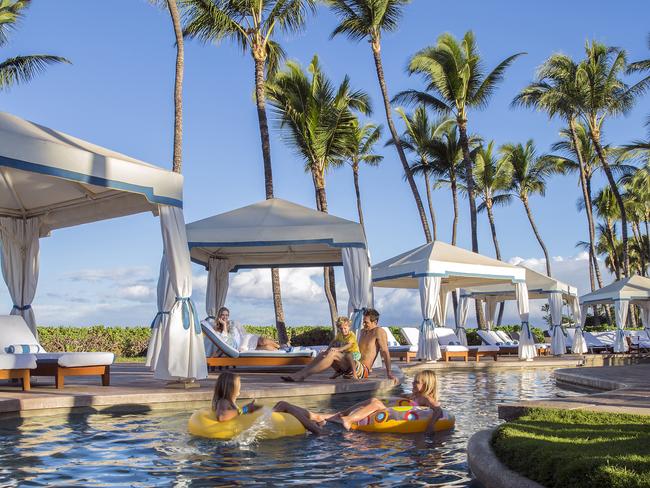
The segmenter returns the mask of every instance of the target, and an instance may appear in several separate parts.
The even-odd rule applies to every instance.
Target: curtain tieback
[[[529,322],[527,321],[522,321],[522,332],[525,328],[525,330],[529,339],[534,342],[534,339],[531,331],[529,326]]]
[[[356,332],[360,330],[361,328],[363,316],[366,310],[365,306],[361,308],[355,308],[353,311],[352,330]]]
[[[31,305],[20,306],[15,304],[13,304],[13,308],[19,311],[25,311],[32,308]]]
[[[422,322],[421,324],[420,331],[423,332],[428,328],[432,328],[431,329],[435,328],[432,319],[428,318],[425,318]]]
[[[188,331],[193,324],[194,330],[197,335],[202,332],[197,313],[194,305],[190,297],[175,297],[176,302],[181,302],[182,312],[183,328]]]
[[[151,329],[156,328],[159,326],[159,322],[157,322],[157,320],[158,318],[163,316],[164,315],[169,315],[170,312],[158,311],[154,317],[151,323]]]

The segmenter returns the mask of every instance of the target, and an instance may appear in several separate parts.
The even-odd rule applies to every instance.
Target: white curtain
[[[216,316],[219,309],[225,305],[229,284],[229,274],[230,264],[228,260],[214,257],[210,257],[208,264],[208,278],[206,292],[206,301],[205,305],[207,315],[206,319],[211,319],[216,322]],[[215,353],[215,345],[205,337],[204,344],[206,354],[209,358]]]
[[[531,360],[537,355],[536,350],[535,341],[530,328],[529,321],[529,303],[527,285],[524,283],[515,283],[515,290],[517,305],[522,325],[518,348],[519,358],[525,360]]]
[[[38,339],[35,316],[31,306],[36,292],[39,272],[39,252],[40,222],[38,218],[23,219],[17,218],[1,217],[0,222],[0,246],[2,250],[0,257],[2,273],[10,294],[13,304],[10,315],[21,315],[34,335]]]
[[[423,319],[420,328],[417,357],[427,361],[436,361],[442,357],[438,341],[433,322],[438,307],[440,303],[441,277],[424,276],[419,278],[419,288],[421,308]]]
[[[465,325],[466,325],[469,313],[470,297],[462,294],[462,290],[456,289],[457,293],[458,299],[456,315],[456,334],[460,341],[462,345],[467,346],[467,341]]]
[[[565,334],[561,326],[562,318],[563,299],[561,293],[549,293],[548,297],[548,301],[551,318],[551,351],[553,355],[561,355],[566,353],[566,345]]]
[[[360,332],[363,316],[363,312],[365,308],[369,308],[373,306],[373,301],[370,260],[366,249],[354,247],[346,247],[342,249],[342,256],[345,280],[349,295],[348,308],[348,312],[349,316],[352,321],[352,330],[356,333]]]
[[[170,283],[166,257],[163,252],[161,261],[157,289],[157,312],[151,324],[151,335],[147,352],[146,366],[150,367],[150,370],[155,371],[162,345],[163,337],[168,325],[169,312],[175,301],[175,294]]]
[[[166,258],[170,284],[175,296],[175,300],[168,318],[168,325],[163,335],[161,349],[157,362],[154,376],[159,379],[170,380],[194,380],[207,378],[207,369],[205,352],[199,318],[191,298],[192,288],[192,278],[190,258],[182,208],[162,205],[159,208],[164,251]]]
[[[616,323],[617,327],[614,345],[614,352],[622,353],[628,351],[628,346],[625,340],[625,334],[624,329],[626,324],[629,307],[629,300],[616,300],[614,303],[615,307]]]
[[[588,348],[583,335],[583,329],[586,318],[586,306],[583,311],[582,307],[580,307],[579,302],[577,297],[570,297],[570,310],[576,325],[576,330],[573,339],[572,353],[577,354],[584,354],[588,352]]]
[[[436,311],[436,316],[434,322],[435,326],[445,327],[446,325],[447,312],[449,299],[449,290],[441,290],[439,297],[440,303]]]
[[[636,304],[640,307],[642,323],[648,340],[650,340],[650,300],[645,302],[640,302]]]
[[[488,296],[485,300],[485,311],[487,326],[487,330],[491,330],[494,327],[498,301],[497,301],[495,297]]]

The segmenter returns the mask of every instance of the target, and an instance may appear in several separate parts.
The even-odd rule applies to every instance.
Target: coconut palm
[[[474,171],[475,191],[482,201],[477,210],[481,212],[486,211],[490,225],[494,247],[497,259],[501,260],[502,258],[497,237],[495,221],[493,211],[494,205],[508,205],[512,200],[512,195],[507,193],[512,183],[512,166],[507,160],[498,158],[494,149],[494,141],[490,141],[487,146],[481,146],[474,151],[475,159]]]
[[[473,172],[468,133],[468,108],[485,108],[497,85],[503,78],[505,71],[521,53],[510,56],[498,64],[491,72],[486,75],[481,64],[473,32],[469,30],[460,41],[447,32],[438,38],[436,45],[427,47],[415,54],[409,61],[408,70],[409,74],[421,74],[427,84],[426,91],[408,90],[399,93],[393,100],[408,103],[422,103],[444,114],[451,114],[455,117],[459,132],[464,161],[470,211],[472,239],[472,250],[478,253],[477,216],[472,176]]]
[[[590,277],[594,276],[599,288],[603,288],[603,281],[595,249],[595,225],[593,217],[592,184],[592,179],[596,171],[601,167],[588,131],[583,125],[574,121],[571,128],[563,129],[559,132],[561,139],[552,145],[552,150],[564,154],[558,160],[565,173],[578,172],[583,193],[583,197],[579,204],[579,209],[586,211],[589,235],[588,251],[589,255]],[[592,279],[592,292],[596,287]]]
[[[382,126],[368,123],[361,126],[357,118],[354,122],[354,128],[347,156],[348,160],[353,172],[353,177],[359,220],[365,233],[365,227],[361,202],[359,179],[359,173],[360,165],[363,163],[369,166],[378,166],[383,159],[383,156],[374,153],[374,147],[381,137]]]
[[[501,146],[500,150],[504,163],[511,165],[512,182],[511,189],[515,195],[522,202],[532,229],[545,257],[547,275],[551,277],[550,257],[533,218],[529,200],[530,195],[538,194],[544,197],[546,188],[546,179],[559,171],[558,164],[554,158],[542,155],[538,157],[533,141],[529,140],[525,145],[520,144],[506,144]]]
[[[52,55],[37,54],[33,55],[17,56],[5,59],[0,65],[0,90],[7,90],[16,84],[28,82],[35,76],[46,69],[47,65],[59,63],[70,63],[66,58]],[[10,32],[15,29],[17,24],[24,15],[24,10],[31,4],[31,0],[2,0],[0,3],[0,47],[8,45]]]
[[[314,185],[317,209],[327,214],[328,209],[325,184],[325,178],[327,171],[342,164],[349,157],[349,149],[356,132],[356,113],[369,114],[371,110],[369,96],[361,90],[352,90],[347,75],[338,87],[334,87],[321,70],[316,55],[307,69],[311,77],[303,71],[300,65],[294,62],[288,62],[285,69],[277,74],[272,82],[267,84],[267,93],[286,141],[302,159],[305,165],[305,170],[311,174]],[[333,327],[338,315],[334,290],[333,274],[330,267],[325,267],[324,272],[325,289],[329,303]]]
[[[591,203],[591,177],[595,169],[593,165],[597,158],[588,130],[577,121],[580,114],[579,108],[584,94],[581,90],[577,74],[580,67],[569,57],[562,54],[554,54],[545,61],[539,69],[535,80],[522,90],[512,102],[513,106],[522,106],[536,109],[547,113],[550,119],[556,117],[566,122],[567,126],[560,134],[564,140],[556,144],[553,150],[576,156],[577,164],[571,164],[570,158],[564,161],[567,170],[578,170],[587,220],[589,236],[590,274],[593,265],[599,287],[603,286],[602,278],[598,264],[595,246],[595,226]]]
[[[580,113],[588,128],[596,151],[620,211],[623,248],[623,272],[625,276],[629,276],[629,264],[628,223],[624,202],[609,164],[601,140],[601,130],[606,118],[627,113],[633,106],[636,100],[650,85],[650,75],[630,87],[619,78],[628,69],[626,52],[621,49],[606,46],[594,41],[585,45],[586,58],[578,65],[577,78],[582,95],[578,106]]]
[[[615,222],[620,219],[620,212],[614,195],[610,187],[605,187],[598,192],[592,201],[597,214],[604,224],[599,224],[600,228],[600,235],[606,240],[610,250],[612,250],[612,254],[610,255],[611,265],[610,269],[615,272],[617,280],[621,279],[621,262],[618,258],[618,253],[614,252],[617,247],[618,240],[616,231]]]
[[[631,63],[628,68],[628,72],[631,73],[636,72],[640,72],[650,70],[650,58],[648,59],[642,60]],[[648,35],[647,42],[649,50],[650,48],[650,35]]]
[[[274,197],[270,141],[265,102],[265,82],[277,69],[284,54],[281,46],[273,39],[277,32],[292,33],[300,31],[304,26],[307,15],[315,9],[315,0],[264,0],[252,1],[230,0],[183,0],[185,28],[183,35],[206,42],[218,42],[224,39],[230,40],[252,56],[254,64],[255,97],[262,150],[266,199]],[[271,272],[276,324],[280,342],[287,342],[288,338],[281,298],[281,288],[278,268],[273,268]]]
[[[411,174],[423,176],[425,184],[427,200],[432,223],[433,240],[437,240],[437,229],[435,213],[432,202],[431,185],[430,179],[434,171],[429,152],[431,145],[444,129],[454,123],[451,119],[443,119],[431,122],[426,109],[422,104],[416,108],[413,114],[408,114],[402,109],[398,107],[397,111],[403,120],[405,129],[400,138],[400,142],[404,149],[415,155],[415,159],[410,165]],[[395,141],[391,138],[385,145],[394,145]]]
[[[341,22],[332,32],[331,37],[343,34],[353,41],[360,41],[366,39],[370,42],[379,84],[383,99],[387,124],[393,140],[397,142],[395,146],[418,210],[426,241],[431,242],[432,238],[425,210],[419,192],[409,165],[397,131],[393,122],[391,105],[383,69],[381,54],[381,36],[383,32],[396,31],[404,7],[411,0],[324,0]]]

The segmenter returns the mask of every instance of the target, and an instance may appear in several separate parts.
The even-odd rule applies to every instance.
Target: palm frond
[[[30,55],[28,56],[20,56],[9,58],[0,64],[0,90],[6,90],[16,84],[27,82],[37,75],[45,70],[49,64],[64,63],[71,64],[70,61],[63,57],[48,55]]]

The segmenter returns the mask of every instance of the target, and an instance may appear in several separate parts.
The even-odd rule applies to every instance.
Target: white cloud
[[[144,278],[150,279],[152,275],[151,269],[147,267],[140,266],[136,267],[101,268],[95,269],[92,268],[82,269],[65,274],[64,277],[71,281],[80,282],[114,282],[131,281]]]
[[[154,288],[150,286],[140,285],[130,285],[118,289],[115,295],[118,297],[123,298],[129,300],[140,302],[144,302],[148,303],[153,301],[156,297]]]

